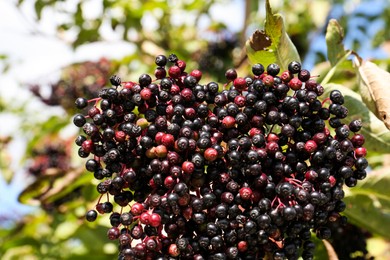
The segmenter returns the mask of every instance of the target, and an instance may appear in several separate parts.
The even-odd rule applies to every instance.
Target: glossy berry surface
[[[103,88],[95,99],[88,100],[83,97],[77,98],[74,105],[82,111],[74,116],[73,123],[82,131],[75,141],[79,156],[85,159],[85,168],[97,181],[98,203],[85,215],[86,221],[95,221],[99,214],[110,219],[106,239],[118,241],[118,259],[261,259],[266,255],[279,259],[312,259],[315,245],[311,240],[311,232],[321,239],[331,239],[333,229],[346,222],[342,214],[346,207],[343,186],[355,187],[367,174],[365,139],[359,132],[364,125],[360,120],[347,121],[348,110],[344,105],[344,95],[336,89],[325,96],[326,91],[297,60],[289,63],[287,70],[281,72],[279,64],[254,64],[248,74],[240,76],[234,68],[227,70],[223,84],[202,81],[202,70],[188,70],[186,62],[174,54],[156,56],[154,74],[142,74],[134,81],[123,81],[115,75],[110,78],[111,87]]]

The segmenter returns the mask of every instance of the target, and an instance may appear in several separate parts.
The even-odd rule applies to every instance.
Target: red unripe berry
[[[149,181],[149,185],[152,189],[156,189],[157,188],[157,184],[156,186],[154,179],[152,177]]]
[[[120,231],[118,227],[112,227],[107,231],[107,235],[108,239],[113,240],[114,240],[118,239],[120,235]]]
[[[175,185],[176,184],[175,179],[171,176],[167,176],[164,180],[164,186],[168,189],[172,189]]]
[[[144,210],[144,206],[140,203],[137,202],[135,203],[131,206],[131,212],[134,216],[138,216],[138,215],[142,214],[142,213]]]
[[[189,174],[193,173],[193,172],[195,168],[194,164],[193,163],[189,161],[185,161],[184,163],[183,161],[182,168],[183,172],[187,174]]]
[[[257,128],[253,127],[255,128],[251,128],[249,131],[249,136],[252,137],[257,134],[262,134],[262,133],[261,129]]]
[[[166,108],[166,112],[167,116],[173,116],[174,112],[174,108],[173,105],[170,104],[170,106],[169,104]]]
[[[161,138],[161,144],[164,145],[169,148],[169,147],[173,147],[175,140],[174,136],[171,134],[164,134]]]
[[[188,88],[184,88],[181,92],[181,94],[180,92],[181,96],[185,99],[184,100],[188,102],[189,101],[191,101],[193,95],[192,90]]]
[[[189,108],[185,108],[184,115],[187,119],[191,119],[190,120],[195,118],[197,114],[195,109],[191,107],[187,107]]]
[[[161,67],[158,67],[154,72],[154,74],[156,78],[157,79],[161,79],[166,77],[166,72],[165,68]]]
[[[289,82],[288,84],[291,89],[295,91],[301,89],[302,85],[301,79],[300,81],[299,79],[295,77],[296,78],[292,78]]]
[[[361,134],[356,134],[351,138],[351,142],[352,142],[354,146],[358,147],[362,146],[365,142],[365,139],[363,135]]]
[[[170,245],[168,251],[169,255],[173,257],[176,257],[180,255],[180,252],[176,244],[175,245],[174,243]]]
[[[192,215],[193,212],[192,207],[186,207],[186,208],[182,210],[182,213],[184,217],[188,220],[191,219]]]
[[[160,226],[161,224],[161,217],[160,215],[156,213],[152,213],[149,218],[149,222],[151,226],[156,227]]]
[[[284,71],[281,75],[280,77],[283,82],[288,83],[293,77],[289,71]]]
[[[247,88],[247,84],[245,79],[241,77],[237,77],[239,78],[234,79],[233,84],[235,88],[239,91],[243,91]]]
[[[315,181],[317,179],[318,175],[318,173],[313,170],[308,170],[305,174],[305,179],[309,181]]]
[[[247,251],[248,247],[247,242],[245,241],[240,241],[239,243],[238,241],[237,248],[240,252],[244,252]]]
[[[204,153],[204,158],[208,161],[213,161],[217,159],[218,157],[218,153],[216,149],[212,148],[207,148]]]
[[[279,150],[279,146],[277,142],[273,141],[269,142],[266,145],[266,149],[267,153],[274,154]]]
[[[315,141],[313,140],[309,140],[305,143],[304,147],[305,151],[309,152],[307,153],[312,153],[316,151],[317,149],[317,145]]]
[[[96,209],[100,214],[104,214],[105,212],[104,213],[103,203],[99,203],[96,205]]]
[[[135,83],[131,82],[125,82],[123,87],[128,89],[132,89],[132,88]]]
[[[180,68],[181,72],[185,72],[184,71],[186,67],[186,65],[185,61],[181,60],[178,60],[176,63],[176,65]]]
[[[266,87],[267,86],[269,87],[273,86],[274,82],[274,77],[270,75],[266,75],[265,77],[264,75],[263,81]]]
[[[234,99],[234,103],[239,107],[244,107],[246,102],[245,97],[241,95],[237,95]]]
[[[267,142],[278,142],[280,138],[279,137],[277,134],[273,133],[269,133],[266,138],[267,140]]]
[[[155,141],[157,144],[161,144],[162,137],[166,134],[163,132],[158,132],[155,136]]]
[[[119,142],[124,142],[126,139],[126,133],[122,131],[116,131],[115,134],[115,140]]]
[[[243,200],[247,200],[251,199],[252,193],[252,192],[251,188],[247,187],[242,187],[239,191],[239,193],[241,197]]]
[[[179,78],[181,73],[181,69],[177,66],[171,66],[168,71],[168,73],[170,77],[175,79]]]
[[[141,90],[140,94],[142,99],[145,100],[150,100],[152,96],[152,92],[149,88],[145,88]]]
[[[333,187],[334,187],[336,183],[336,178],[332,175],[328,177],[330,178],[328,180],[332,188]]]
[[[367,155],[367,151],[365,147],[359,147],[357,148],[356,148],[354,152],[356,158],[357,157],[365,157]]]
[[[94,144],[92,140],[85,140],[82,144],[81,146],[84,151],[88,153],[92,152],[94,147]]]
[[[141,223],[146,225],[150,224],[150,218],[151,214],[150,216],[149,212],[146,211],[144,212],[140,215],[140,219],[139,217]]]
[[[227,116],[222,120],[222,124],[224,128],[229,129],[227,128],[232,128],[234,127],[236,122],[235,123],[235,118],[231,116]]]
[[[176,95],[180,93],[181,90],[179,86],[175,84],[171,86],[170,92],[172,95]]]
[[[88,115],[91,119],[92,118],[96,115],[101,113],[102,112],[98,109],[100,108],[98,108],[94,106],[95,107],[91,107],[88,111]]]
[[[202,72],[199,70],[196,69],[194,70],[189,74],[194,77],[195,77],[198,82],[201,80],[202,76]]]
[[[313,136],[313,140],[318,144],[322,144],[326,141],[327,137],[327,135],[323,132],[319,132],[317,133]]]

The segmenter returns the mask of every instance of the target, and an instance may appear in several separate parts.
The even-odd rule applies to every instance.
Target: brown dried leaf
[[[377,117],[383,121],[388,129],[390,129],[390,85],[389,87],[390,79],[390,73],[382,69],[375,64],[369,61],[363,61],[357,58],[355,60],[355,65],[357,65],[359,78],[360,82],[360,93],[364,102],[367,106]]]

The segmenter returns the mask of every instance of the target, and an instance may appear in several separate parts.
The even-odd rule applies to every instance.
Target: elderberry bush
[[[348,112],[342,93],[336,90],[331,92],[329,97],[322,97],[324,89],[299,62],[292,61],[285,72],[276,64],[264,65],[254,64],[248,77],[239,77],[233,68],[225,72],[227,83],[222,86],[215,82],[201,83],[202,72],[198,70],[186,71],[186,63],[175,55],[158,55],[155,60],[157,67],[153,76],[141,74],[137,82],[122,82],[118,76],[111,76],[112,87],[102,89],[96,98],[89,100],[81,97],[76,100],[76,107],[83,112],[74,116],[74,124],[84,131],[76,140],[79,156],[86,159],[85,167],[100,181],[96,189],[101,195],[95,208],[86,213],[87,221],[95,221],[99,214],[108,214],[112,226],[107,233],[108,239],[118,241],[119,259],[262,259],[266,257],[276,259],[313,259],[316,245],[311,240],[313,232],[320,239],[331,239],[331,227],[347,222],[341,214],[345,209],[343,186],[356,186],[357,181],[365,178],[367,163],[363,135],[358,133],[362,125],[361,121],[344,122]]]

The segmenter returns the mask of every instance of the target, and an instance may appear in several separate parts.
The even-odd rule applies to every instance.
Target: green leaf
[[[266,0],[266,18],[264,30],[256,30],[246,43],[246,49],[249,60],[252,64],[261,63],[266,66],[272,63],[276,63],[280,66],[282,70],[286,70],[288,68],[288,64],[292,61],[300,61],[300,58],[296,48],[286,32],[284,24],[283,17],[279,14],[273,14],[269,1],[270,0]]]
[[[387,188],[390,186],[390,174],[379,174],[371,173],[354,188],[346,190],[346,195],[344,200],[347,205],[345,215],[353,222],[373,233],[384,237],[390,239],[390,215],[390,196]]]
[[[339,24],[337,20],[333,19],[331,19],[328,24],[325,38],[326,38],[327,49],[327,53],[328,59],[332,66],[336,65],[340,59],[342,59],[345,55],[346,57],[347,52],[344,47],[343,43],[344,35],[344,31],[340,24]]]
[[[39,0],[35,2],[34,6],[36,15],[37,15],[38,20],[42,19],[41,18],[42,11],[45,6],[45,3],[42,1]]]
[[[331,91],[336,89],[342,92],[344,96],[345,100],[344,106],[348,109],[349,113],[345,121],[348,122],[355,119],[359,119],[362,121],[363,125],[361,132],[364,136],[366,140],[365,142],[365,146],[369,152],[373,151],[385,153],[390,153],[390,131],[386,127],[383,122],[376,117],[366,106],[363,102],[361,96],[357,93],[341,85],[335,84],[328,84],[324,85],[325,91],[324,96],[328,96]]]
[[[359,57],[354,59],[354,64],[356,65],[358,78],[359,78],[359,90],[363,100],[366,105],[379,119],[383,121],[388,129],[390,129],[390,89],[388,86],[388,82],[390,82],[390,73],[382,69],[375,64],[369,61],[363,61]]]

